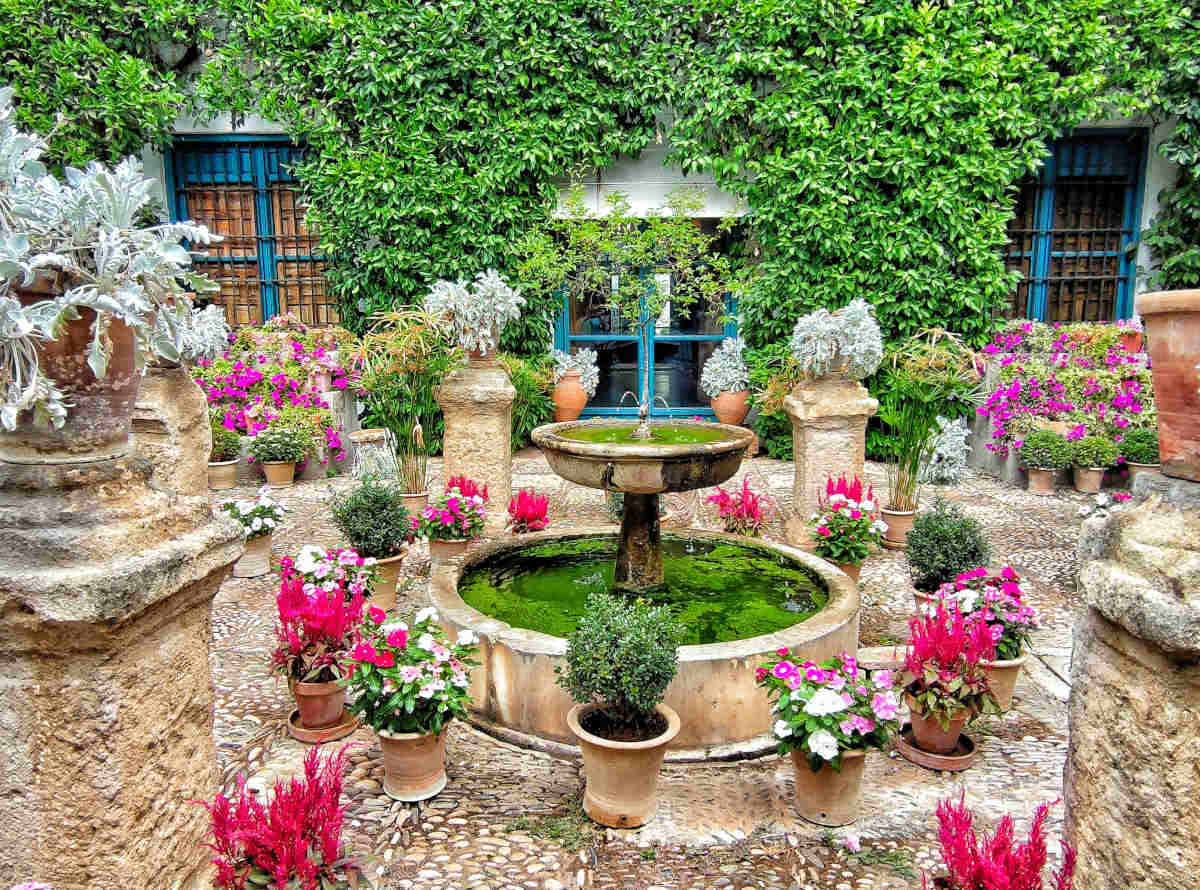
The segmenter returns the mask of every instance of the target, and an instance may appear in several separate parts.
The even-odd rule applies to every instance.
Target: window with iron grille
[[[1018,270],[1022,276],[1006,313],[1011,317],[1027,317],[1051,322],[1108,321],[1132,315],[1135,261],[1132,254],[1139,229],[1146,153],[1146,130],[1081,131],[1055,144],[1039,175],[1020,183],[1015,215],[1009,225],[1009,245],[1005,257],[1008,268]]]
[[[323,257],[319,254],[317,236],[307,228],[291,166],[302,157],[303,150],[281,138],[228,136],[216,138],[180,137],[165,158],[170,209],[173,219],[191,219],[224,236],[224,241],[207,247],[205,256],[196,262],[196,267],[220,285],[220,293],[212,300],[222,305],[231,325],[258,324],[278,313],[292,312],[308,325],[337,324],[336,302],[327,297]]]

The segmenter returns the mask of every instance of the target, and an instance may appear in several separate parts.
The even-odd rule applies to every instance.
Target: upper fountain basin
[[[698,421],[655,421],[650,427],[662,436],[661,441],[627,438],[623,432],[632,433],[637,423],[609,420],[592,420],[547,424],[534,429],[532,439],[545,453],[552,469],[561,477],[584,486],[628,493],[651,494],[686,491],[718,485],[729,479],[737,470],[754,439],[752,431],[738,426]]]

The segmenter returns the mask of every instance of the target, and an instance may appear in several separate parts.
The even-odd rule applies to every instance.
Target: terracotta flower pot
[[[1001,711],[1008,711],[1011,707],[1016,683],[1022,669],[1028,658],[1028,654],[1023,654],[1015,659],[983,662],[989,681],[990,690],[996,701]]]
[[[638,742],[611,741],[589,733],[581,725],[581,717],[604,706],[597,704],[572,706],[567,716],[568,726],[579,741],[582,750],[586,782],[583,806],[586,814],[600,824],[616,828],[629,828],[643,825],[654,817],[657,809],[657,782],[666,747],[680,731],[679,715],[667,705],[659,704],[655,710],[667,720],[667,730],[656,738]]]
[[[969,716],[969,712],[965,708],[952,719],[948,729],[944,729],[936,718],[924,715],[917,710],[919,706],[911,696],[906,696],[910,711],[910,719],[914,741],[921,750],[937,754],[949,754],[955,751],[963,728]]]
[[[1104,468],[1094,468],[1074,467],[1073,472],[1074,487],[1077,491],[1083,493],[1095,494],[1100,492],[1104,474]]]
[[[581,373],[580,369],[571,369],[562,376],[554,388],[552,395],[555,407],[554,416],[554,422],[564,422],[578,419],[589,398],[587,393],[580,383]]]
[[[379,573],[370,598],[370,604],[387,611],[394,609],[396,602],[396,591],[401,564],[407,553],[406,549],[401,553],[385,559],[378,559],[377,564]]]
[[[1161,464],[1143,464],[1130,461],[1125,461],[1129,471],[1129,484],[1131,488],[1138,477],[1142,475],[1161,475]]]
[[[865,765],[865,750],[847,750],[842,752],[841,772],[824,763],[816,773],[811,769],[805,751],[791,751],[795,775],[796,802],[798,814],[806,820],[820,825],[834,827],[850,824],[858,818],[860,808],[862,779]]]
[[[428,505],[428,491],[416,493],[402,493],[401,497],[405,510],[412,516],[420,517]]]
[[[384,764],[384,792],[394,799],[407,802],[414,802],[431,798],[443,790],[447,782],[444,764],[446,732],[435,735],[425,735],[414,733],[378,733]]]
[[[860,580],[861,564],[855,563],[833,563],[836,567],[847,575],[857,584]]]
[[[1200,351],[1200,289],[1141,293],[1136,300],[1137,311],[1143,318],[1149,343],[1155,401],[1158,417],[1159,450],[1163,473],[1168,476],[1200,482],[1200,369],[1196,363]]]
[[[295,467],[295,462],[283,462],[265,461],[261,464],[268,484],[275,488],[292,486],[294,481]]]
[[[1055,471],[1052,469],[1027,467],[1028,489],[1030,493],[1046,495],[1055,493],[1056,489],[1055,482]]]
[[[748,406],[749,390],[744,390],[735,392],[720,392],[710,403],[719,423],[734,425],[741,424],[749,411]]]
[[[431,558],[435,564],[443,564],[462,555],[469,547],[471,541],[463,540],[442,540],[430,539],[429,543]]]
[[[234,565],[233,576],[239,578],[247,578],[256,577],[266,574],[270,571],[270,564],[272,541],[272,535],[268,534],[247,540],[243,554]]]
[[[208,487],[213,490],[227,490],[235,487],[239,460],[235,458],[229,461],[208,462]]]
[[[1121,344],[1124,351],[1135,353],[1141,351],[1143,339],[1143,334],[1139,331],[1128,331],[1121,334],[1120,339]]]
[[[335,681],[308,683],[298,681],[290,685],[300,716],[300,725],[306,729],[319,729],[338,724],[341,720],[345,706],[346,690]]]
[[[913,525],[916,514],[916,510],[904,511],[897,511],[882,507],[880,511],[888,527],[882,542],[887,549],[903,549],[907,547],[907,536]]]

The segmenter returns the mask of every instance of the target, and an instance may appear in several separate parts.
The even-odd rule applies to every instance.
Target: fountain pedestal
[[[660,535],[659,510],[659,496],[655,494],[643,494],[628,492],[624,494],[624,508],[614,573],[614,587],[634,592],[662,586],[664,579]]]
[[[784,409],[793,424],[794,475],[792,515],[786,521],[786,535],[789,545],[812,550],[813,542],[807,522],[817,509],[828,477],[843,475],[850,477],[862,475],[865,456],[865,432],[867,421],[878,410],[878,403],[859,382],[841,377],[827,377],[798,384],[784,402]]]

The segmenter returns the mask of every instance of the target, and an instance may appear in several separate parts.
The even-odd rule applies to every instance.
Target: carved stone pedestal
[[[828,377],[799,384],[784,401],[784,407],[793,424],[794,476],[793,511],[786,524],[787,541],[794,546],[811,549],[813,542],[807,523],[816,510],[828,477],[845,474],[848,478],[862,474],[865,454],[865,431],[868,418],[878,410],[878,403],[859,382],[840,377]]]
[[[485,534],[492,536],[502,533],[508,518],[507,509],[511,493],[512,461],[511,440],[512,406],[516,393],[505,371],[499,364],[482,359],[472,359],[470,365],[450,373],[434,392],[446,418],[443,448],[443,464],[445,477],[464,475],[488,487],[490,501],[487,507]]]

